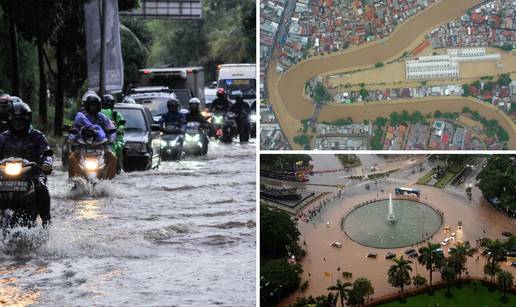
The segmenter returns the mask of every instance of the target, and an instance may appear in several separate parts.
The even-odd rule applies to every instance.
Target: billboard
[[[121,48],[118,8],[118,0],[106,0],[105,49],[104,65],[105,73],[105,88],[106,92],[116,93],[122,91],[124,72]],[[99,92],[101,48],[101,36],[100,27],[102,1],[96,0],[91,0],[85,4],[85,15],[86,21],[85,25],[87,49],[88,79],[88,89]]]
[[[183,19],[198,19],[202,18],[202,0],[141,0],[141,7],[135,10],[119,12],[122,15],[138,16],[146,18]]]

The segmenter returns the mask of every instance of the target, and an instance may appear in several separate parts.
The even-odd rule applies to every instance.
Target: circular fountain
[[[405,199],[393,199],[390,194],[388,199],[371,202],[358,207],[343,218],[341,225],[342,229],[350,239],[365,246],[386,249],[406,247],[424,241],[432,236],[439,230],[442,225],[442,219],[441,215],[428,205],[415,200]]]

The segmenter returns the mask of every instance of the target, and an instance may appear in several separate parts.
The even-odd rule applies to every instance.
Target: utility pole
[[[100,13],[100,41],[101,39],[100,46],[100,55],[99,88],[99,96],[102,97],[105,93],[105,39],[106,33],[105,29],[106,25],[106,18],[107,0],[98,0],[102,3],[98,6],[101,8]]]

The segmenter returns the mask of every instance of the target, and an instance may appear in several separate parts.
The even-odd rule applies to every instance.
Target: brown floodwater
[[[422,34],[441,24],[449,21],[461,15],[469,8],[483,2],[479,0],[442,0],[407,21],[385,40],[362,47],[354,48],[346,52],[329,56],[310,58],[290,68],[283,75],[278,75],[275,70],[276,64],[271,62],[267,76],[267,81],[269,97],[281,127],[290,140],[297,134],[300,126],[300,120],[311,116],[313,111],[313,104],[306,100],[303,95],[304,83],[315,76],[337,71],[342,72],[351,70],[355,67],[373,65],[378,62],[384,62],[399,55],[409,47]],[[444,112],[459,112],[465,106],[478,111],[484,116],[490,119],[496,119],[504,129],[508,130],[510,137],[509,148],[516,148],[516,130],[509,118],[491,106],[469,99],[456,97],[452,98],[436,98],[400,103],[377,103],[349,105],[333,105],[324,107],[319,118],[323,120],[330,120],[350,116],[356,121],[367,119],[372,120],[379,116],[388,116],[391,112],[404,110],[411,111],[418,110],[425,114],[437,110]]]

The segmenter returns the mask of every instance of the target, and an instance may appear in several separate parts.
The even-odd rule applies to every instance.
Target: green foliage
[[[149,47],[152,43],[152,34],[146,25],[146,21],[140,18],[134,17],[122,17],[120,25],[122,53],[124,64],[124,83],[126,89],[132,85],[135,85],[139,82],[140,74],[138,70],[143,68],[146,64],[147,58],[149,54]]]
[[[369,94],[369,93],[366,89],[362,87],[359,92],[359,93],[363,100],[366,100],[368,98]]]
[[[313,90],[314,96],[313,98],[316,103],[326,103],[331,101],[332,99],[331,95],[330,94],[327,90],[325,86],[321,83],[317,83],[314,88]]]
[[[263,305],[270,306],[276,303],[294,291],[299,287],[301,280],[302,268],[300,264],[290,265],[285,259],[278,259],[266,262],[260,266],[260,279],[261,283],[260,298]]]
[[[310,141],[309,135],[303,134],[294,137],[294,141],[296,144],[303,145],[309,145]]]
[[[404,295],[404,287],[411,285],[411,280],[410,273],[412,270],[410,264],[413,263],[402,256],[399,258],[393,258],[394,264],[388,270],[388,283],[395,287],[400,288],[403,302],[405,300]]]
[[[471,113],[471,109],[469,107],[465,107],[462,109],[462,113]]]
[[[383,117],[377,117],[374,123],[376,125],[374,126],[380,127],[384,127],[386,125],[387,119]]]
[[[371,140],[371,146],[370,146],[372,150],[382,150],[383,148],[382,140],[383,136],[383,131],[381,128],[377,128],[374,133],[373,137]]]
[[[510,74],[506,73],[508,74],[502,74],[499,78],[497,82],[500,86],[508,86],[512,81],[510,77]]]
[[[481,83],[478,79],[477,81],[473,82],[471,85],[478,89],[482,88],[481,87]]]
[[[427,281],[426,278],[421,275],[417,274],[419,275],[414,276],[413,279],[413,283],[416,288],[419,287],[425,286],[427,285]]]
[[[379,62],[375,64],[375,68],[380,68],[384,66],[384,63],[383,62]]]
[[[496,197],[501,201],[501,207],[508,210],[516,210],[516,169],[513,163],[514,156],[502,155],[490,156],[486,165],[478,175],[477,178],[478,182],[478,186],[486,198],[489,199]]]
[[[263,256],[270,258],[286,258],[292,255],[299,257],[303,256],[304,252],[297,243],[300,235],[295,221],[286,213],[282,211],[272,210],[265,206],[261,206],[260,215],[261,226],[260,233],[262,239],[260,243],[262,257]]]
[[[345,126],[353,124],[353,121],[351,117],[349,117],[345,119],[344,118],[336,120],[331,122],[323,121],[322,123],[326,125],[339,126]]]
[[[312,159],[309,155],[299,154],[261,154],[260,157],[260,168],[265,169],[277,171],[281,171],[286,170],[291,171],[295,169],[296,163],[300,161],[304,167],[309,165]]]

